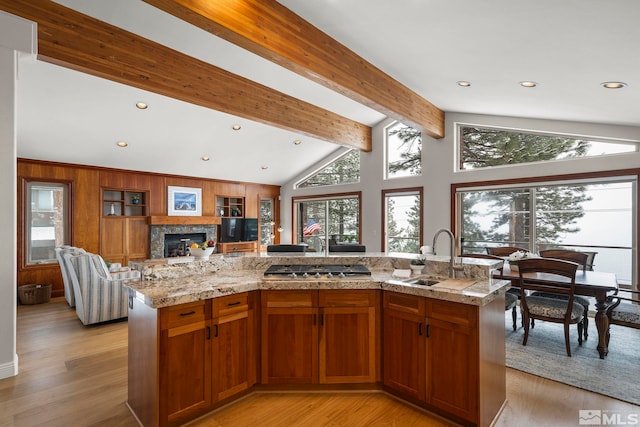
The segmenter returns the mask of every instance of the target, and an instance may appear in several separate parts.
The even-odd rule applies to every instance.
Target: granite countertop
[[[391,272],[372,270],[371,278],[320,279],[316,280],[279,278],[264,278],[262,271],[234,269],[190,275],[182,277],[126,283],[127,287],[136,292],[136,298],[153,308],[158,308],[254,290],[321,289],[379,289],[480,306],[486,305],[505,292],[510,286],[510,282],[502,280],[470,279],[473,283],[463,289],[452,289],[405,283],[402,279],[393,278]],[[411,279],[430,277],[424,274],[423,276],[412,276]]]

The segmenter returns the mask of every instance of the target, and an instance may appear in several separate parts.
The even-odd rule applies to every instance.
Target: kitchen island
[[[435,279],[438,283],[426,286],[397,279],[393,273],[408,268],[410,258],[383,254],[362,254],[346,256],[317,256],[280,254],[276,256],[213,256],[207,261],[178,262],[165,260],[148,260],[135,265],[143,274],[143,281],[129,284],[129,407],[142,425],[179,425],[256,389],[381,389],[465,425],[489,425],[505,402],[504,294],[510,282],[492,280],[489,273],[493,266],[491,261],[465,259],[461,272],[465,277],[460,280],[447,280],[448,257],[433,257],[428,260],[423,276],[410,279]],[[273,264],[337,264],[366,266],[371,275],[339,277],[264,277],[264,271]]]

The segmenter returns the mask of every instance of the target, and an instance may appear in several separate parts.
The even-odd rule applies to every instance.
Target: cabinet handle
[[[216,337],[217,339],[218,335],[218,324],[216,324],[215,327],[215,332],[214,337]]]
[[[211,330],[209,326],[207,326],[206,329],[206,339],[209,340],[210,340],[211,336]]]
[[[420,337],[422,334],[422,322],[420,322],[418,326],[418,331]]]
[[[235,305],[240,305],[241,303],[239,300],[238,302],[228,303],[228,307],[237,306]]]
[[[425,326],[425,337],[428,338],[429,338],[429,326],[431,325],[427,324]]]
[[[196,314],[196,312],[192,310],[192,311],[184,313],[180,313],[180,316],[187,316],[191,315]]]

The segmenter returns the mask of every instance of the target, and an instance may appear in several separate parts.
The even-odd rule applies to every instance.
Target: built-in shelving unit
[[[136,191],[107,189],[103,189],[102,206],[102,216],[147,216],[148,200],[148,193],[144,191]]]
[[[245,213],[245,201],[244,197],[236,197],[216,196],[216,216],[223,217],[243,217]]]

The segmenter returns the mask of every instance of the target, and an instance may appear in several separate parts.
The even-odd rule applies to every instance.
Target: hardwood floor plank
[[[0,427],[52,426],[136,427],[137,423],[126,407],[127,391],[127,322],[120,322],[84,327],[63,298],[54,298],[49,303],[30,306],[19,306],[17,324],[20,375],[0,381]],[[192,422],[190,426],[258,426],[262,427],[285,426],[393,426],[447,426],[451,424],[437,417],[380,392],[331,392],[302,393],[259,391]],[[507,405],[495,425],[499,427],[524,426],[578,426],[578,409],[595,409],[640,414],[640,407],[507,368]]]

